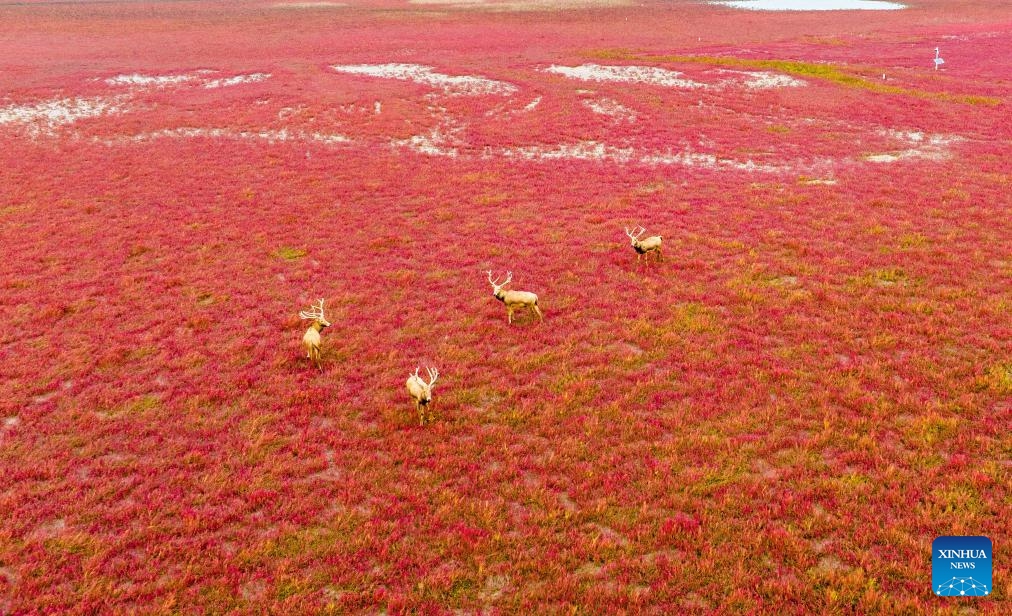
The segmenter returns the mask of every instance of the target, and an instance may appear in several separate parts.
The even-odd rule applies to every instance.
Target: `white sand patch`
[[[573,160],[600,161],[610,161],[624,163],[632,162],[636,155],[634,148],[621,148],[604,144],[600,142],[587,140],[571,144],[560,144],[548,146],[529,146],[499,149],[499,154],[506,157],[538,161]]]
[[[571,78],[586,81],[630,83],[641,83],[660,86],[692,89],[697,88],[706,88],[706,84],[683,78],[683,73],[662,68],[647,66],[606,66],[594,64],[586,64],[572,67],[552,65],[543,71],[561,75]]]
[[[103,80],[107,85],[114,86],[128,86],[146,88],[160,88],[198,81],[202,72],[198,72],[174,75],[146,75],[138,74],[120,75]]]
[[[127,98],[122,96],[116,97],[70,98],[55,99],[26,105],[16,105],[0,108],[0,126],[7,125],[23,130],[33,137],[43,134],[52,135],[58,127],[72,124],[83,119],[92,118],[124,112]]]
[[[262,82],[272,76],[268,73],[250,73],[221,78],[210,78],[216,71],[203,69],[188,73],[169,75],[146,75],[137,73],[120,75],[105,79],[106,84],[112,86],[124,86],[136,89],[160,89],[172,86],[193,85],[199,85],[205,88],[214,88],[235,86],[250,83]]]
[[[457,141],[453,138],[443,133],[439,128],[435,128],[428,135],[419,135],[413,136],[407,139],[391,141],[392,147],[405,148],[415,152],[431,156],[439,156],[456,157],[460,154],[458,148],[453,145]]]
[[[890,10],[905,9],[906,5],[894,2],[874,0],[721,0],[710,3],[734,8],[763,11],[818,11],[841,10]]]
[[[666,166],[673,165],[713,169],[725,169],[754,172],[778,173],[791,170],[792,166],[778,166],[728,159],[719,159],[714,155],[694,152],[688,149],[677,152],[669,150],[664,152],[644,152],[631,147],[619,147],[596,141],[585,140],[572,144],[542,145],[492,149],[486,149],[485,157],[497,157],[514,158],[538,162],[570,160],[606,162],[622,164],[640,164],[650,166]]]
[[[582,101],[583,105],[596,114],[610,117],[618,121],[633,122],[637,119],[637,114],[632,110],[622,105],[613,99],[604,98],[595,100],[586,100]]]
[[[965,141],[962,136],[937,134],[927,135],[918,131],[903,131],[892,129],[879,131],[883,135],[889,137],[911,147],[896,151],[884,153],[879,153],[863,156],[864,160],[875,163],[889,163],[904,160],[916,159],[940,161],[952,158],[951,145]]]
[[[762,71],[741,71],[721,70],[721,74],[732,74],[738,76],[732,81],[740,83],[747,89],[769,89],[789,87],[803,87],[809,85],[805,81],[786,75]]]
[[[449,75],[437,72],[431,67],[415,64],[388,63],[384,64],[336,65],[330,67],[337,72],[408,81],[442,89],[445,94],[453,96],[462,95],[486,95],[491,94],[509,96],[518,91],[517,87],[508,83],[476,76],[460,75]]]
[[[271,73],[252,73],[248,74],[242,74],[227,78],[222,78],[205,81],[202,85],[203,88],[211,88],[228,87],[251,83],[255,83],[265,81],[271,77]]]
[[[698,153],[687,148],[678,152],[670,150],[666,152],[647,154],[641,157],[639,162],[649,165],[675,165],[713,169],[726,169],[751,172],[780,173],[792,170],[794,166],[784,165],[772,165],[755,162],[751,160],[739,161],[741,160],[719,158],[712,154]]]
[[[532,111],[539,106],[542,100],[542,96],[538,96],[529,103],[523,107],[523,111],[528,112]]]
[[[180,127],[148,132],[124,137],[110,138],[96,138],[95,141],[107,145],[119,145],[127,143],[138,143],[164,139],[218,139],[260,141],[271,143],[299,141],[320,143],[330,145],[348,144],[353,140],[343,135],[301,131],[290,131],[286,129],[272,129],[257,131],[238,131],[233,129],[221,128]]]

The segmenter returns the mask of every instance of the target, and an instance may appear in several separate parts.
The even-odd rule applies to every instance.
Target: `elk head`
[[[313,319],[313,327],[318,331],[325,327],[329,327],[332,324],[326,320],[324,314],[324,299],[321,298],[318,303],[313,305],[308,311],[300,311],[299,316],[305,320]]]
[[[499,301],[503,301],[506,293],[501,289],[512,281],[512,272],[508,270],[505,281],[499,283],[499,278],[498,276],[494,282],[492,279],[492,271],[488,269],[487,274],[489,283],[493,286],[493,294]]]

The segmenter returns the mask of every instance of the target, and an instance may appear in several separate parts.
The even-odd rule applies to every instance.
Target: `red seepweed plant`
[[[753,13],[696,3],[589,2],[574,10],[532,12],[536,4],[101,3],[0,5],[0,247],[0,612],[568,613],[953,613],[967,606],[930,593],[930,544],[940,534],[983,534],[1007,546],[1012,372],[1009,321],[1009,6],[986,0],[963,6],[926,0],[899,12]],[[544,325],[507,327],[476,273],[498,267],[524,273],[522,283],[551,301]],[[324,374],[308,369],[291,297],[312,297],[339,275],[341,291],[327,296],[327,318],[341,324],[341,343],[327,347]],[[418,356],[440,360],[439,419],[419,431],[405,405],[403,368]],[[630,267],[622,221],[642,221],[663,232],[666,258],[647,269]],[[996,559],[993,596],[970,607],[1000,614],[1012,590],[1006,567]],[[947,63],[932,70],[936,45]]]

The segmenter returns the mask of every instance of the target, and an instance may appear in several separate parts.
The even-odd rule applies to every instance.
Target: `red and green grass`
[[[272,74],[268,80],[225,88],[171,87],[130,90],[129,109],[34,132],[16,121],[0,125],[0,613],[308,613],[947,613],[1008,611],[1012,454],[1012,244],[1008,115],[1012,13],[999,1],[964,5],[928,1],[882,15],[756,15],[686,3],[564,12],[492,12],[394,3],[287,10],[257,3],[68,4],[0,7],[0,109],[50,100],[123,94],[103,81],[117,75]],[[946,534],[987,534],[995,543],[994,596],[971,603],[930,595],[930,541]],[[722,69],[770,71],[806,80],[805,87],[750,90],[735,86],[694,90],[566,79],[544,68],[587,63],[657,66],[714,84]],[[513,96],[450,96],[423,84],[336,74],[332,64],[418,63],[450,75],[476,75],[517,85]],[[546,322],[522,315],[511,328],[484,277],[487,269],[514,271],[513,288],[538,292]],[[418,364],[439,367],[434,423],[422,429],[402,383]],[[306,363],[299,312],[321,296],[328,300],[322,374]],[[665,260],[639,267],[622,229],[636,223],[664,236]],[[634,157],[550,156],[582,141],[632,151]],[[594,114],[584,101],[611,99],[636,113],[635,121]],[[451,136],[420,153],[407,140],[435,132]],[[650,164],[640,156],[685,151],[704,156]],[[948,61],[942,72],[929,70],[938,45]]]

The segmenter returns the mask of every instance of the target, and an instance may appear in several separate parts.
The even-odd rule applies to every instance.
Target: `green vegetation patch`
[[[660,63],[685,63],[706,64],[743,69],[771,70],[797,76],[831,82],[842,86],[880,93],[901,95],[981,106],[998,106],[1002,104],[1002,99],[990,96],[952,94],[945,92],[931,92],[899,87],[857,75],[830,64],[788,60],[768,59],[764,60],[739,58],[727,56],[640,55],[626,50],[594,50],[585,55],[598,59],[638,61]]]
[[[291,247],[280,247],[274,252],[275,256],[288,261],[294,260],[307,256],[307,250]]]

